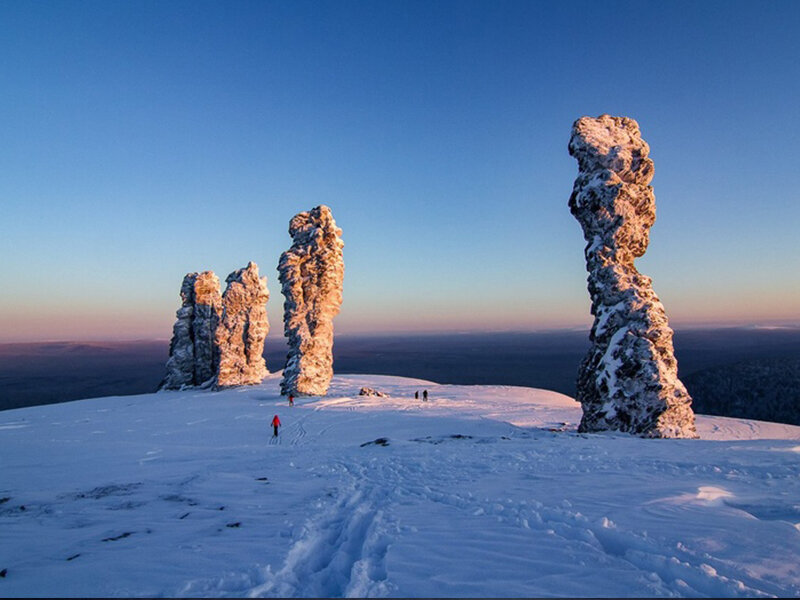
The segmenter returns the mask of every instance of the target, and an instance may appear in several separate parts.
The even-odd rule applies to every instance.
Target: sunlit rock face
[[[673,353],[672,335],[664,308],[652,288],[651,279],[639,273],[634,265],[634,259],[645,254],[649,240],[649,231],[655,220],[655,197],[650,183],[654,171],[648,145],[641,137],[637,122],[629,118],[604,115],[596,118],[583,117],[574,123],[568,152],[578,160],[579,170],[569,202],[570,210],[582,226],[586,243],[585,254],[594,322],[590,335],[591,347],[579,370],[576,398],[582,403],[583,415],[579,430],[585,432],[612,430],[628,432],[646,437],[697,437],[690,397],[677,375],[677,363]]]
[[[266,306],[269,296],[265,277],[259,277],[258,266],[250,261],[246,267],[233,272],[226,279],[227,287],[222,297],[222,314],[216,332],[216,344],[219,349],[219,365],[216,383],[218,387],[254,384],[260,383],[268,373],[263,356],[264,341],[269,329]]]
[[[215,339],[215,335],[220,316],[222,302],[219,290],[219,280],[210,270],[202,273],[190,273],[185,276],[181,288],[182,305],[176,313],[177,320],[174,324],[166,375],[161,385],[161,389],[181,389],[186,387],[199,386],[212,383],[217,371],[219,356]]]
[[[289,233],[293,239],[292,247],[281,255],[278,268],[284,301],[284,327],[289,346],[289,350],[281,384],[282,395],[323,395],[327,392],[333,373],[333,318],[338,314],[342,301],[342,290],[344,270],[342,231],[337,227],[329,207],[322,205],[307,212],[298,213],[290,222]]]
[[[364,396],[385,397],[389,396],[385,393],[369,387],[360,387],[359,395]]]

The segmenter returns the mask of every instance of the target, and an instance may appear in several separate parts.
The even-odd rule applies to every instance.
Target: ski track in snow
[[[141,397],[149,422],[133,404],[109,404],[90,418],[78,418],[98,400],[74,404],[73,410],[21,410],[0,423],[1,434],[29,449],[0,483],[0,530],[19,553],[0,551],[0,568],[9,567],[9,576],[0,582],[0,595],[34,595],[235,597],[532,596],[675,596],[800,597],[800,487],[796,459],[800,430],[763,423],[702,417],[701,430],[720,441],[642,440],[621,434],[577,435],[575,405],[554,394],[534,403],[528,390],[503,386],[449,386],[381,376],[345,376],[335,378],[337,395],[364,385],[390,390],[392,398],[339,397],[299,400],[291,409],[263,387],[231,390],[226,396],[195,392]],[[98,448],[121,453],[106,465],[100,461],[76,482],[56,467],[46,488],[33,468],[37,454],[76,453],[65,464],[90,460],[96,453],[81,435],[114,430],[90,437],[111,436],[114,443]],[[160,573],[150,582],[128,574],[125,557],[137,570]],[[47,431],[45,450],[39,450],[26,429]],[[109,570],[107,587],[92,586],[90,572]],[[277,411],[285,424],[276,438],[267,423]],[[429,403],[410,400],[423,385],[432,393]],[[250,393],[260,409],[244,403],[225,405]],[[764,431],[791,436],[789,440],[761,440]]]
[[[320,502],[316,507],[322,510],[321,514],[309,520],[305,525],[300,539],[292,545],[281,569],[274,574],[267,568],[264,582],[249,592],[249,597],[378,597],[387,595],[392,586],[386,582],[387,575],[384,561],[389,543],[388,530],[380,507],[386,499],[386,493],[373,486],[364,486],[359,477],[352,475],[350,467],[342,466],[350,481],[331,505],[324,509]]]

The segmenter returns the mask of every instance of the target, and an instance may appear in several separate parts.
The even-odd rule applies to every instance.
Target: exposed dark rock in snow
[[[218,353],[216,348],[215,335],[221,308],[221,301],[218,278],[210,270],[202,273],[190,273],[185,276],[181,288],[182,305],[176,313],[177,320],[174,324],[166,375],[159,389],[180,389],[186,387],[203,385],[213,378],[217,371]]]
[[[268,373],[263,356],[264,341],[269,329],[266,306],[269,296],[265,277],[259,277],[258,268],[254,262],[249,262],[247,267],[233,272],[226,279],[227,287],[222,297],[222,315],[216,333],[216,342],[219,349],[219,367],[217,377],[217,386],[243,385],[260,383]]]
[[[325,395],[333,374],[333,318],[341,309],[344,268],[341,234],[328,207],[321,205],[307,212],[298,213],[290,222],[289,233],[293,239],[292,247],[281,255],[278,268],[284,301],[284,329],[290,347],[281,385],[282,395]]]
[[[378,438],[372,441],[366,442],[361,444],[360,447],[365,447],[371,445],[384,446],[384,447],[389,445],[389,441],[388,438],[382,438]]]
[[[366,396],[387,397],[388,395],[384,393],[369,387],[361,387],[358,395]]]
[[[696,437],[691,398],[677,376],[677,363],[674,356],[671,331],[663,306],[651,287],[651,280],[636,270],[633,260],[645,253],[649,240],[649,230],[655,220],[655,197],[650,183],[654,170],[647,143],[641,138],[638,124],[631,118],[603,115],[597,118],[583,117],[573,124],[569,153],[578,160],[579,170],[569,202],[570,211],[581,224],[587,244],[585,251],[594,322],[590,335],[591,347],[579,370],[576,399],[582,403],[583,414],[579,432],[617,430],[649,437]]]

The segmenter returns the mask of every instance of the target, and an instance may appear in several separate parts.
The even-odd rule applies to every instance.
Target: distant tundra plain
[[[560,392],[574,397],[577,369],[588,348],[588,331],[565,330],[529,333],[523,332],[357,336],[336,335],[334,347],[334,370],[340,374],[380,374],[420,378],[446,384],[486,384],[524,386]],[[800,327],[764,328],[734,327],[675,330],[674,342],[680,377],[693,397],[695,413],[800,424]],[[169,343],[166,339],[124,342],[60,342],[0,344],[0,410],[55,403],[95,397],[154,393],[164,376]],[[264,355],[270,372],[282,370],[287,348],[284,338],[270,335],[266,340]]]

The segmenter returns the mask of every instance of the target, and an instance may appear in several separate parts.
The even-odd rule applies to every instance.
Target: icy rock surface
[[[571,213],[581,224],[587,244],[585,254],[594,322],[590,335],[591,347],[579,370],[576,399],[582,403],[583,416],[578,430],[586,432],[612,430],[628,432],[646,437],[697,437],[690,396],[677,376],[677,363],[673,353],[672,335],[664,308],[651,286],[651,279],[639,273],[634,265],[634,259],[645,254],[649,240],[649,231],[655,220],[655,197],[650,183],[654,170],[647,143],[642,139],[637,122],[631,118],[603,115],[596,118],[582,117],[573,124],[569,152],[579,162],[579,170],[569,202]]]
[[[181,288],[182,305],[176,313],[177,320],[173,328],[173,335],[170,345],[169,358],[166,365],[167,373],[160,387],[162,389],[178,389],[206,384],[216,375],[219,357],[215,335],[220,316],[222,302],[219,290],[219,280],[213,272],[206,271],[202,273],[190,273],[185,276]]]
[[[222,314],[216,333],[216,343],[219,349],[219,366],[216,383],[218,387],[241,385],[258,384],[269,374],[263,357],[264,341],[269,329],[266,306],[269,296],[265,277],[259,277],[258,266],[252,260],[245,268],[234,271],[226,279],[227,287],[222,297]]]
[[[387,397],[388,395],[382,392],[370,387],[361,387],[359,393],[360,397],[361,396]]]
[[[333,318],[340,311],[344,270],[342,233],[336,224],[329,207],[322,205],[308,211],[297,214],[290,222],[289,233],[293,239],[292,247],[281,255],[278,268],[284,301],[284,327],[289,346],[281,387],[282,395],[325,395],[333,375]]]

